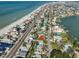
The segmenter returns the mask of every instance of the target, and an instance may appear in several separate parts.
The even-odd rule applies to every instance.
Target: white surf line
[[[30,13],[26,15],[20,19],[14,22],[9,25],[8,25],[5,27],[1,29],[0,30],[0,35],[2,35],[7,32],[10,31],[11,28],[15,26],[20,24],[31,16],[33,15],[31,14],[33,14],[39,10],[41,10],[41,8],[43,8],[46,4],[40,6],[39,7]]]

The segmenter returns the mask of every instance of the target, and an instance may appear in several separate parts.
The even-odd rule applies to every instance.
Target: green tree
[[[63,58],[63,56],[62,51],[57,49],[53,49],[50,54],[50,58]]]
[[[70,58],[69,54],[65,52],[63,52],[63,58]]]

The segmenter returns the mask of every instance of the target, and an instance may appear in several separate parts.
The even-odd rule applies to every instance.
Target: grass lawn
[[[54,42],[51,43],[53,49],[58,49],[58,45]]]

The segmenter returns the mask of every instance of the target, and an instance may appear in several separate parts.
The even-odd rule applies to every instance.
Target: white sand
[[[0,30],[0,35],[1,35],[9,31],[10,31],[10,30],[12,27],[18,25],[16,24],[20,24],[27,19],[33,14],[39,10],[42,10],[40,9],[46,5],[45,3],[44,5],[42,5],[38,8],[32,12],[18,20],[9,25],[8,25],[5,27],[1,29]]]

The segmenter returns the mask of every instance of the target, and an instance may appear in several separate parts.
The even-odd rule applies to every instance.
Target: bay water
[[[64,26],[66,30],[70,31],[68,32],[71,37],[77,39],[79,42],[79,16],[70,16],[68,17],[62,18],[60,19],[61,21],[59,24]]]

